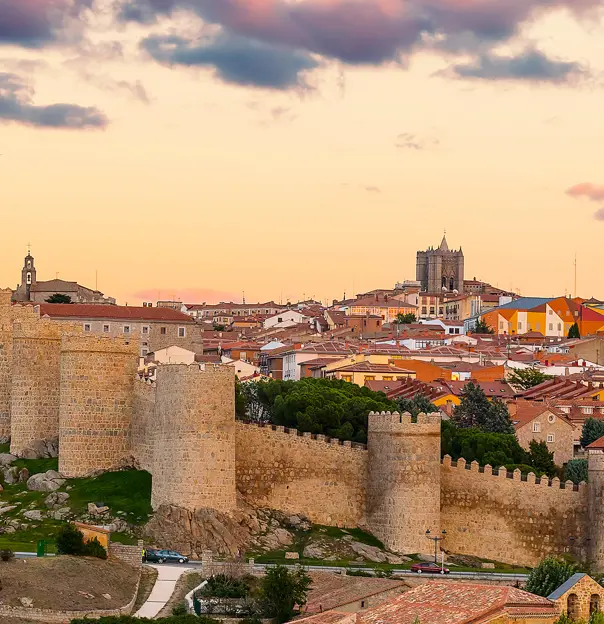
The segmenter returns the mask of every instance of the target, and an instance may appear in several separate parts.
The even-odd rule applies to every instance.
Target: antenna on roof
[[[574,264],[574,295],[575,299],[578,295],[577,294],[577,255],[575,251]]]

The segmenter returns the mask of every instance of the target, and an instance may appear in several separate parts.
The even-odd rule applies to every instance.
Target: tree
[[[574,567],[568,563],[555,557],[549,556],[544,559],[530,572],[526,586],[526,591],[544,597],[548,596],[570,578],[576,571]]]
[[[568,334],[568,338],[571,339],[575,339],[573,338],[580,339],[581,337],[579,327],[577,323],[575,322],[570,328]]]
[[[491,334],[491,335],[495,333],[493,329],[482,319],[479,319],[476,323],[474,329],[472,333],[477,334]]]
[[[415,313],[397,313],[394,323],[399,324],[410,324],[415,323],[417,319]]]
[[[576,622],[565,613],[564,613],[553,623],[556,624],[577,624]]]
[[[297,567],[291,571],[286,567],[279,565],[267,570],[259,590],[259,602],[265,616],[273,618],[276,624],[281,624],[292,619],[297,606],[298,610],[306,604],[308,591],[312,583],[311,579],[302,567]]]
[[[421,394],[417,394],[411,399],[400,398],[395,400],[398,407],[398,411],[401,413],[409,412],[414,418],[420,413],[436,413],[440,410],[427,398]]]
[[[573,459],[568,462],[566,466],[564,478],[566,480],[571,480],[574,484],[578,484],[583,481],[587,482],[588,478],[588,462],[584,459]]]
[[[217,323],[213,324],[213,330],[218,332],[222,332],[226,331],[226,326],[222,324],[215,324]]]
[[[496,397],[493,401],[489,401],[481,387],[470,381],[465,386],[461,395],[461,402],[454,410],[453,419],[458,426],[462,428],[476,427],[486,432],[511,434],[515,431],[506,405]]]
[[[581,445],[584,449],[590,444],[594,442],[604,435],[604,421],[592,418],[587,418],[584,423],[580,440]]]
[[[552,477],[556,475],[556,466],[554,460],[554,454],[548,450],[547,444],[543,441],[539,442],[535,440],[531,440],[529,445],[530,451],[529,450],[530,463],[535,469]]]
[[[58,554],[69,555],[81,555],[84,548],[83,534],[74,524],[69,523],[62,526],[56,536],[55,542]]]
[[[600,611],[597,611],[591,614],[589,619],[588,624],[604,624],[604,613]]]
[[[47,303],[64,304],[71,304],[72,302],[71,296],[59,293],[55,293],[49,297],[46,301]]]
[[[508,382],[515,386],[517,386],[523,390],[526,390],[540,384],[553,377],[545,374],[534,367],[523,369],[514,369],[508,376]]]

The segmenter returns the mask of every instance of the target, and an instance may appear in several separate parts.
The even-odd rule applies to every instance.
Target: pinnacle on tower
[[[442,251],[449,251],[449,250],[448,244],[446,238],[446,233],[445,233],[441,242],[439,249]]]

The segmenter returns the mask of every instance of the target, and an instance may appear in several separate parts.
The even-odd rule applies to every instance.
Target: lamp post
[[[428,528],[425,534],[428,539],[434,541],[434,560],[435,564],[438,564],[437,551],[438,553],[438,543],[443,540],[446,536],[446,530],[443,530],[441,536],[433,536]]]

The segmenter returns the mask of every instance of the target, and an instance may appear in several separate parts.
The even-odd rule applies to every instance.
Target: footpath
[[[148,599],[135,614],[138,617],[154,618],[166,604],[171,597],[175,589],[177,581],[188,568],[176,565],[172,566],[163,564],[161,565],[152,565],[158,572],[156,582]]]

